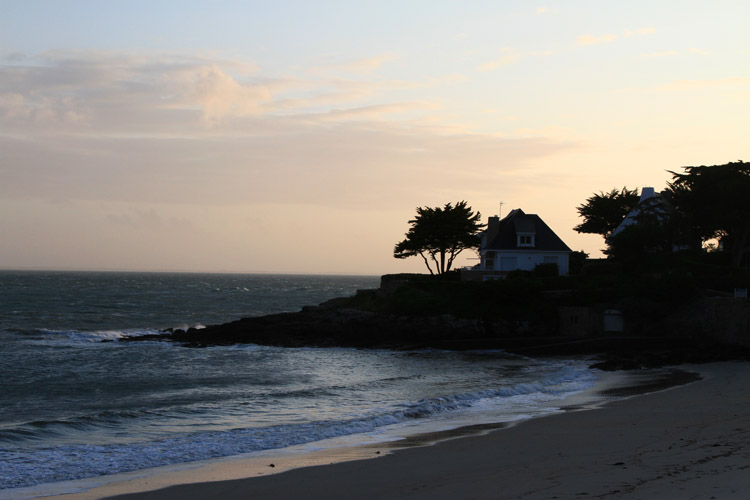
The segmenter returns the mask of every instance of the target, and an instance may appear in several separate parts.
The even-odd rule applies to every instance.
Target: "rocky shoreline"
[[[647,335],[617,334],[586,336],[562,336],[558,328],[547,321],[524,321],[503,319],[497,317],[461,318],[448,313],[437,315],[397,314],[354,307],[358,301],[354,297],[333,300],[318,306],[305,307],[302,311],[244,318],[224,324],[184,330],[170,329],[159,334],[125,338],[121,341],[173,341],[189,349],[220,345],[251,344],[284,347],[308,347],[412,350],[429,348],[455,350],[498,349],[521,355],[536,357],[553,356],[577,356],[591,358],[594,367],[608,370],[631,369],[728,360],[750,359],[750,351],[747,347],[706,337],[695,336],[678,338],[672,335]]]

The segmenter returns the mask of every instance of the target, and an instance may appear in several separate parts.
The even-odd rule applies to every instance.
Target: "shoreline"
[[[558,414],[598,408],[609,403],[614,398],[625,398],[642,392],[658,390],[695,380],[695,373],[673,370],[647,370],[642,372],[601,372],[599,381],[592,388],[552,404],[559,411],[515,422],[485,423],[408,435],[398,440],[374,442],[367,444],[337,446],[332,440],[278,450],[270,450],[249,456],[231,457],[203,462],[163,467],[68,483],[71,487],[87,485],[89,490],[74,493],[45,496],[59,500],[84,500],[109,497],[124,494],[147,495],[152,491],[173,486],[220,481],[231,481],[265,477],[285,472],[351,462],[382,458],[413,449],[437,446],[447,441],[476,438],[497,432],[506,432],[508,428],[517,426],[529,421],[542,420]],[[91,484],[99,482],[99,486],[91,488]],[[33,487],[41,494],[38,487]],[[322,446],[326,449],[316,449]]]
[[[538,499],[591,497],[606,498],[743,498],[750,487],[750,454],[750,397],[745,390],[750,380],[750,363],[735,362],[683,367],[702,374],[702,381],[610,402],[588,411],[571,411],[525,421],[507,428],[482,435],[442,441],[433,446],[404,449],[376,460],[363,460],[296,469],[284,473],[255,478],[177,486],[161,490],[116,497],[120,500],[231,498],[271,499],[276,498],[343,499],[355,496],[365,499],[403,498],[420,499],[455,499],[460,498],[491,499]]]
[[[750,488],[750,394],[745,390],[750,381],[750,364],[742,361],[683,367],[703,375],[701,381],[604,404],[590,411],[572,411],[526,421],[508,428],[482,435],[444,441],[428,447],[408,448],[375,460],[363,460],[296,469],[284,473],[255,478],[174,486],[166,489],[115,497],[119,500],[234,498],[270,499],[277,498],[338,499],[351,498],[354,491],[362,499],[404,498],[417,499],[537,499],[595,497],[600,498],[744,498]]]

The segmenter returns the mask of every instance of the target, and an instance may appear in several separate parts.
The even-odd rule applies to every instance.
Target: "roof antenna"
[[[501,201],[499,203],[499,211],[498,218],[501,219],[502,217],[502,207],[505,203]]]

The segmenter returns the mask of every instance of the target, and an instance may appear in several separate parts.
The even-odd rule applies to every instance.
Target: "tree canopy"
[[[636,222],[614,236],[613,232],[639,202],[637,190],[618,189],[593,195],[577,208],[583,222],[574,228],[577,232],[600,234],[606,238],[609,248],[604,252],[613,257],[652,254],[662,252],[671,252],[675,248],[698,248],[700,243],[716,238],[720,241],[724,250],[731,254],[732,266],[741,266],[743,257],[750,248],[750,163],[738,161],[721,165],[707,166],[685,166],[682,173],[668,171],[673,177],[666,190],[650,204],[640,204]]]
[[[406,238],[394,246],[394,257],[400,259],[420,255],[431,274],[443,274],[451,270],[454,260],[463,250],[478,247],[480,243],[478,233],[485,225],[480,223],[481,214],[472,210],[464,200],[453,205],[449,202],[442,207],[418,207],[416,217],[408,221],[411,226],[406,234]]]
[[[750,232],[750,163],[739,161],[716,166],[683,166],[684,173],[671,172],[673,179],[669,186],[680,226],[690,230],[694,235],[704,241],[715,238],[721,241],[725,249],[731,253],[733,266],[739,266],[747,249]]]
[[[578,214],[585,220],[580,224],[574,227],[575,232],[583,233],[600,234],[607,240],[612,233],[638,203],[639,197],[637,189],[633,190],[623,186],[622,190],[612,189],[609,193],[601,192],[588,198],[585,203],[577,207]]]

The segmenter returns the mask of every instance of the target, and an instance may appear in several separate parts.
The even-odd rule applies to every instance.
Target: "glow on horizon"
[[[599,255],[601,237],[574,233],[578,206],[592,193],[621,186],[664,188],[670,171],[687,165],[716,164],[748,158],[750,95],[750,36],[744,24],[750,17],[750,3],[738,1],[697,2],[507,1],[250,2],[230,1],[4,1],[0,24],[0,268],[101,269],[368,274],[425,271],[419,259],[393,260],[392,246],[402,238],[415,207],[465,200],[485,217],[515,208],[540,215],[573,249]],[[458,265],[473,265],[470,252]]]

